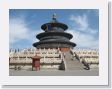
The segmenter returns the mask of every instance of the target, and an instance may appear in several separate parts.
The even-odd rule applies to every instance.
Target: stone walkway
[[[84,66],[81,62],[80,64],[80,61],[75,58],[73,58],[73,56],[69,53],[71,52],[67,52],[65,53],[65,57],[66,69],[69,70],[84,70],[85,67]]]
[[[98,76],[99,74],[99,70],[80,70],[66,71],[62,71],[58,70],[52,71],[28,71],[22,70],[18,71],[12,70],[10,68],[9,73],[9,75],[12,76]]]

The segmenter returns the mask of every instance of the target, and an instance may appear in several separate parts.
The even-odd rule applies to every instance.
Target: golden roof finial
[[[53,19],[56,19],[57,16],[55,12],[53,15]]]

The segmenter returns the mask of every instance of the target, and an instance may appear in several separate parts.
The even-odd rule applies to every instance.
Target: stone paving
[[[9,72],[9,76],[98,76],[99,74],[99,70],[76,70],[68,71],[54,70],[45,70],[37,71],[33,71],[19,70],[20,71],[10,69]]]

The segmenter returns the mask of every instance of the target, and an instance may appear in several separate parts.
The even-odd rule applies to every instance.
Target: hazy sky
[[[50,22],[52,19],[53,12],[57,14],[57,20],[60,22],[67,24],[69,28],[65,31],[72,34],[73,36],[74,37],[70,40],[73,42],[77,44],[76,48],[98,48],[99,44],[99,10],[95,9],[10,9],[9,12],[9,36],[10,44],[9,42],[10,48],[21,48],[19,49],[27,48],[31,48],[33,43],[38,41],[38,39],[36,39],[36,35],[41,32],[43,32],[42,28],[41,30],[41,25],[45,23]]]

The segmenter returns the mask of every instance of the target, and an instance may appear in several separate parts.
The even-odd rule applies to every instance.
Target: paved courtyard
[[[99,70],[78,70],[64,71],[56,70],[52,70],[46,71],[48,70],[38,71],[31,71],[21,70],[19,71],[15,70],[17,71],[13,70],[10,69],[9,71],[9,75],[12,76],[98,76],[99,74]]]

